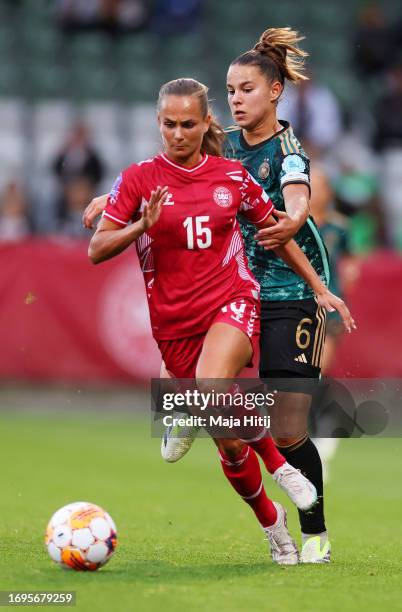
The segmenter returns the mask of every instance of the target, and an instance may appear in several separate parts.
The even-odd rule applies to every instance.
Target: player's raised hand
[[[350,334],[353,329],[357,329],[355,322],[348,308],[342,299],[332,293],[328,290],[321,293],[316,294],[317,301],[319,305],[323,307],[329,312],[333,312],[337,311],[342,319],[344,325],[346,329]]]
[[[142,216],[142,222],[144,231],[146,231],[152,227],[158,220],[160,215],[163,203],[165,202],[168,194],[168,187],[163,187],[158,186],[155,191],[152,191],[150,199],[148,203],[144,205]]]
[[[90,204],[86,208],[83,214],[82,222],[84,227],[89,229],[93,229],[93,224],[96,218],[101,215],[107,204],[108,194],[104,194],[91,200]]]

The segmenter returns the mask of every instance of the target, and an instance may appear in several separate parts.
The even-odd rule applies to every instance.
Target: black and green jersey
[[[283,128],[267,140],[252,146],[248,145],[243,136],[241,129],[236,127],[227,129],[224,156],[239,160],[264,189],[278,210],[285,210],[284,199],[282,193],[284,186],[293,183],[304,183],[309,185],[309,161],[288,122],[280,121]],[[285,300],[300,300],[312,297],[313,293],[309,286],[280,259],[271,251],[267,251],[258,245],[254,239],[255,227],[239,216],[239,220],[243,235],[250,268],[261,286],[261,299],[274,301]],[[327,284],[329,280],[329,269],[327,256],[324,244],[313,219],[310,217],[295,236],[297,242],[322,280]]]

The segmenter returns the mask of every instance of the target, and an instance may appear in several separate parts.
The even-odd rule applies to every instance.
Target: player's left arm
[[[312,289],[316,295],[318,303],[330,312],[337,310],[341,317],[347,330],[350,331],[357,326],[343,300],[331,293],[321,280],[304,253],[293,239],[274,249],[275,254],[282,258]],[[266,228],[275,227],[278,223],[273,216],[274,210],[273,203],[258,183],[246,172],[243,177],[243,183],[241,188],[242,200],[239,211],[244,216],[261,231]]]
[[[338,311],[348,332],[352,332],[352,329],[356,329],[356,324],[348,308],[342,299],[329,291],[316,272],[306,256],[294,240],[290,240],[286,244],[274,249],[275,254],[285,261],[285,263],[309,285],[315,293],[318,304],[323,307],[329,312]]]
[[[277,256],[284,260],[287,265],[297,274],[311,287],[315,294],[319,305],[324,307],[329,312],[337,311],[341,317],[346,329],[350,332],[356,328],[355,322],[348,308],[342,299],[331,292],[322,281],[306,256],[295,240],[291,239],[285,244],[277,247],[273,250]],[[256,226],[262,229],[271,227],[275,227],[278,223],[271,214]]]
[[[307,184],[299,183],[301,184],[288,184],[283,189],[283,194],[286,211],[274,211],[278,222],[270,227],[260,230],[256,235],[259,244],[266,248],[273,249],[284,244],[294,237],[307,220],[310,211],[309,206],[310,193]]]

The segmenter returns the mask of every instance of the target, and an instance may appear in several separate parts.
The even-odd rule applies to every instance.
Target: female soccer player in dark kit
[[[254,344],[259,336],[259,286],[248,268],[237,218],[239,212],[259,229],[274,224],[272,203],[263,190],[238,161],[217,157],[221,152],[222,131],[211,115],[205,86],[191,79],[178,79],[161,87],[158,105],[158,119],[165,151],[150,160],[132,165],[122,172],[111,191],[102,219],[90,243],[89,256],[95,264],[117,255],[135,241],[144,277],[150,312],[152,332],[158,344],[167,373],[176,378],[195,378],[201,391],[210,392],[208,379],[221,379],[220,391],[227,390],[227,379],[233,379],[252,361]],[[253,509],[270,542],[273,560],[282,564],[297,564],[298,550],[287,530],[285,510],[267,498],[263,485],[257,451],[272,474],[288,465],[270,438],[265,437],[247,444],[237,439],[215,439],[224,473],[237,492]],[[312,288],[320,305],[331,310],[336,307],[349,327],[354,322],[342,300],[330,293],[294,241],[290,241],[275,250]],[[296,469],[286,478],[297,482],[300,493],[299,507],[310,507],[316,498],[315,489]],[[90,210],[84,217],[85,225],[91,225]]]
[[[261,287],[260,378],[265,379],[294,379],[290,389],[284,391],[271,412],[272,422],[277,424],[278,434],[273,433],[277,446],[290,464],[303,472],[314,484],[318,493],[318,503],[308,512],[298,509],[303,541],[300,561],[308,563],[324,563],[330,561],[330,546],[324,518],[322,467],[318,451],[308,436],[307,419],[312,396],[303,387],[303,379],[319,378],[325,334],[325,311],[317,301],[310,287],[278,256],[275,248],[293,238],[302,249],[319,276],[327,285],[329,281],[329,267],[325,246],[309,211],[310,180],[309,175],[309,161],[290,125],[277,117],[277,104],[287,80],[295,84],[306,78],[303,72],[306,53],[298,47],[301,37],[289,28],[276,28],[266,30],[252,49],[236,58],[229,67],[227,78],[228,102],[237,127],[228,131],[225,152],[228,157],[239,159],[268,194],[275,205],[279,223],[274,227],[259,230],[255,239],[255,230],[246,220],[241,222],[250,267]],[[290,436],[283,436],[280,423],[297,416],[298,422]],[[296,390],[294,382],[299,380],[300,388]]]

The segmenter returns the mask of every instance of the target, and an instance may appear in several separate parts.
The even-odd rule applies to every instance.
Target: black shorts
[[[319,307],[314,297],[309,299],[286,301],[262,301],[261,308],[260,363],[259,369],[261,378],[299,377],[312,378],[319,378],[321,370],[321,361],[325,338],[326,318],[325,308]]]

